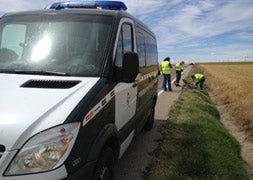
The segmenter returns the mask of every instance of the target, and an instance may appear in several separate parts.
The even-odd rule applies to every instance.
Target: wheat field
[[[253,136],[253,63],[202,63],[198,65],[203,71],[206,77],[206,82],[207,87],[212,94],[214,98],[217,105],[226,105],[230,115],[231,115],[231,120],[234,120],[236,124],[239,128],[247,133],[251,139]]]

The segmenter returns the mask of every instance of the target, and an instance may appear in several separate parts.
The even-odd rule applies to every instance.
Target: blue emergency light
[[[125,4],[123,2],[119,1],[60,1],[62,2],[57,2],[52,4],[49,8],[50,9],[58,9],[75,8],[92,8],[103,9],[120,10],[127,10],[127,8]]]

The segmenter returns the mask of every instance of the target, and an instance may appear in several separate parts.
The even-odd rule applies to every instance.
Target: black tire
[[[154,107],[152,107],[148,120],[144,126],[144,128],[143,129],[148,131],[152,130],[154,122],[154,117],[155,111]]]
[[[115,162],[112,149],[108,147],[106,147],[102,152],[98,160],[95,168],[94,175],[92,179],[97,180],[112,180],[113,178],[114,162]]]

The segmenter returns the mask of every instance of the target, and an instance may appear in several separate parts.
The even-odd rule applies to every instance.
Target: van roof
[[[79,9],[62,9],[58,10],[52,9],[47,9],[39,10],[29,11],[13,12],[4,14],[2,17],[9,16],[27,15],[32,15],[39,14],[43,15],[44,14],[79,14],[98,15],[104,15],[117,16],[120,14],[125,14],[123,15],[128,16],[130,15],[132,17],[129,13],[121,11],[110,10],[106,10],[90,9],[81,9],[77,8]]]

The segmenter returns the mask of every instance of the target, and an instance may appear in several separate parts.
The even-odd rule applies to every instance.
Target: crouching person
[[[196,81],[195,85],[198,87],[199,84],[200,86],[200,90],[203,91],[203,87],[205,80],[205,76],[202,74],[197,73],[197,74],[192,75],[191,78],[192,76],[193,81]]]

